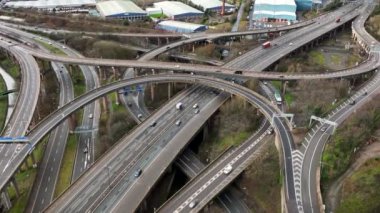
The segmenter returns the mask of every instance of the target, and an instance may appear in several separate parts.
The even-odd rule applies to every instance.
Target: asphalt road
[[[40,91],[40,75],[38,66],[34,58],[22,51],[17,50],[17,48],[4,40],[0,41],[0,45],[7,50],[15,57],[19,64],[21,69],[21,83],[15,108],[7,125],[2,134],[4,136],[16,137],[23,136],[27,130],[32,118],[35,107],[36,108],[38,96]],[[0,144],[0,178],[1,188],[3,188],[8,181],[13,175],[21,163],[15,163],[15,159],[20,159],[20,156],[24,150],[29,148],[23,144]],[[21,158],[24,159],[25,155]]]
[[[259,155],[258,152],[259,148],[266,142],[262,139],[267,135],[267,129],[263,126],[259,131],[259,133],[254,135],[241,145],[233,149],[229,150],[209,165],[198,175],[188,183],[159,209],[158,212],[171,212],[175,213],[182,212],[198,212],[217,194],[225,187],[220,187],[220,185],[227,185],[234,180],[236,176],[238,176],[253,159]],[[233,169],[230,174],[224,174],[223,170],[227,165],[231,165]],[[192,202],[196,202],[196,206],[190,209],[189,204]]]
[[[318,124],[312,128],[305,140],[300,149],[301,153],[299,156],[302,161],[299,173],[301,179],[300,192],[299,194],[301,203],[300,204],[301,208],[306,212],[320,212],[321,208],[318,193],[320,190],[319,180],[318,176],[320,172],[319,170],[321,162],[320,162],[325,144],[326,144],[329,138],[333,133],[333,126],[326,124]],[[330,113],[326,118],[328,120],[334,122],[339,125],[354,112],[358,110],[376,94],[380,93],[380,76],[379,72],[376,72],[372,80],[341,105]],[[361,16],[356,19],[353,23],[353,30],[357,32],[358,36],[360,36],[360,41],[365,43],[369,48],[374,48],[380,44],[380,43],[365,31],[364,24],[374,7],[375,6],[370,4],[361,11]],[[354,99],[356,103],[353,105],[349,105]],[[380,54],[377,51],[371,54]],[[327,129],[322,132],[322,128]],[[367,96],[362,94],[367,93]]]
[[[80,101],[76,100],[66,105],[60,109],[44,120],[44,122],[40,124],[38,128],[32,131],[30,137],[33,138],[33,144],[38,142],[44,135],[60,122],[68,115],[74,111],[87,103],[108,92],[116,90],[124,87],[131,84],[128,82],[132,82],[136,84],[141,83],[146,83],[153,79],[158,80],[164,82],[180,80],[186,82],[191,82],[195,81],[201,83],[205,83],[209,86],[223,87],[226,85],[230,85],[231,83],[208,77],[195,76],[189,77],[186,75],[184,76],[174,75],[166,76],[158,75],[153,77],[137,78],[133,80],[129,80],[119,82],[106,86],[101,89],[97,89],[81,97]],[[73,187],[75,190],[79,190],[76,186],[80,185],[80,183],[74,183]],[[93,178],[93,169],[90,169],[88,175]],[[261,100],[268,104],[263,107],[267,108],[271,104],[264,100]],[[85,177],[80,179],[88,181],[86,172]],[[213,80],[210,82],[204,82],[205,79]],[[240,87],[240,86],[232,84],[232,87]],[[99,162],[98,168],[103,168]],[[105,157],[101,160],[105,159],[104,162],[108,161]],[[210,84],[215,81],[216,85]],[[118,155],[112,154],[115,158]],[[264,99],[263,97],[258,100]],[[233,91],[227,91],[230,92],[235,92]]]

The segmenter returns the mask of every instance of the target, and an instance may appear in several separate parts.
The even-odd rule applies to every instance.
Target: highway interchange
[[[292,137],[286,121],[273,115],[281,113],[278,108],[258,95],[233,83],[209,77],[194,75],[161,75],[142,77],[134,79],[125,80],[90,91],[85,95],[66,104],[46,118],[27,135],[30,137],[32,146],[36,144],[56,126],[63,122],[68,115],[84,105],[109,92],[120,89],[128,85],[152,82],[168,82],[175,81],[202,84],[245,97],[249,101],[260,108],[269,121],[273,119],[272,123],[283,147],[283,153],[286,176],[286,199],[288,211],[297,211],[316,212],[319,207],[312,207],[312,203],[317,203],[314,190],[303,191],[312,185],[309,180],[302,180],[302,185],[307,185],[302,188],[302,204],[298,204],[297,190],[294,185],[293,166],[295,157],[300,154],[305,162],[313,163],[308,167],[302,167],[302,169],[307,168],[315,174],[323,148],[323,143],[316,143],[316,147],[305,145],[307,149],[298,154],[292,141]],[[235,61],[241,60],[237,67],[242,71],[242,76],[255,77],[262,79],[278,79],[282,80],[295,79],[337,78],[364,73],[374,70],[379,66],[379,52],[370,50],[369,60],[357,67],[342,71],[323,74],[310,74],[290,75],[283,73],[255,73],[250,70],[263,70],[275,61],[305,44],[337,27],[335,20],[336,14],[323,19],[327,24],[321,21],[307,26],[300,30],[306,35],[313,31],[312,36],[303,40],[298,39],[294,46],[288,44],[297,37],[297,31],[291,32],[273,42],[278,43],[278,47],[267,53],[260,48],[253,50],[244,58]],[[20,59],[20,66],[27,61],[32,64],[22,67],[22,71],[34,66],[34,70],[38,70],[30,55],[50,60],[71,64],[136,67],[141,68],[174,70],[198,73],[199,72],[228,76],[236,74],[237,69],[225,68],[234,66],[234,62],[223,67],[197,66],[195,71],[193,65],[160,62],[142,63],[135,61],[128,61],[100,59],[92,59],[56,56],[21,45],[11,45],[1,42],[2,46],[10,51]],[[328,118],[341,123],[351,112],[359,107],[379,90],[378,77],[375,77],[372,82],[365,89],[354,96],[358,103],[355,107],[350,107],[347,102],[335,114]],[[125,202],[119,202],[110,209],[118,212],[128,204],[128,208],[136,209],[141,201],[146,195],[150,188],[144,188],[145,184],[151,180],[146,176],[155,170],[151,168],[137,181],[133,181],[130,187],[132,192],[142,191],[141,196],[136,193]],[[16,150],[6,165],[1,168],[12,170],[17,168],[31,149],[31,147],[20,145],[9,145],[3,150]],[[379,43],[366,33],[362,26],[366,18],[360,18],[353,26],[358,34],[362,36],[361,41],[374,48],[378,47]],[[108,154],[95,164],[83,177],[88,177],[95,174],[103,175],[103,182],[109,178],[109,174],[98,168],[107,168]],[[245,153],[253,154],[255,144],[248,145],[244,144],[244,148],[231,154],[229,162],[239,162],[239,165],[250,158],[242,158]],[[340,16],[348,21],[358,16],[362,8],[356,9],[357,5],[350,5],[342,9],[345,13]],[[72,195],[67,192],[51,205],[47,211],[63,210],[67,197]],[[173,209],[180,211],[185,208],[194,197],[190,199],[185,196],[176,198],[185,200],[177,202],[178,207]],[[249,63],[249,58],[260,57],[275,53],[273,61],[259,59],[257,63]],[[77,186],[84,187],[83,181],[89,184],[93,183],[85,178],[81,178],[68,190],[79,190]],[[25,134],[22,132],[13,132],[14,123],[10,122],[9,129],[4,132],[16,136]],[[326,141],[328,137],[324,134],[315,134],[311,140]],[[150,117],[147,122],[143,122],[139,127],[139,131],[147,128],[154,119]],[[211,197],[206,195],[202,195],[200,205],[196,208],[200,208],[208,203],[205,197]],[[220,164],[215,171],[207,170],[220,176]],[[3,186],[13,172],[4,178],[1,178]],[[24,73],[22,80],[33,79]],[[191,187],[192,191],[203,187],[202,181],[200,187]],[[306,194],[311,194],[315,197],[308,200]],[[29,123],[23,119],[25,127],[24,133]],[[323,126],[316,126],[312,131],[317,131]],[[151,55],[156,55],[163,52],[157,50]],[[368,96],[362,96],[364,90],[368,91]],[[34,90],[38,97],[39,85]],[[315,175],[306,175],[302,178],[315,177]],[[172,155],[168,162],[169,163],[176,158]],[[305,160],[304,156],[312,157],[312,159]],[[33,83],[40,82],[38,76]],[[28,88],[28,95],[34,89]],[[148,54],[147,59],[155,58]],[[32,106],[36,99],[27,105]],[[202,179],[201,173],[196,178]],[[27,82],[22,85],[32,85]],[[24,99],[19,95],[19,101]],[[307,154],[309,149],[313,154]],[[322,24],[327,27],[319,28]],[[29,115],[25,113],[25,118]],[[102,176],[97,176],[101,180]]]

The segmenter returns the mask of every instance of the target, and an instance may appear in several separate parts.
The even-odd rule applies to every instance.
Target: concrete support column
[[[151,94],[151,101],[154,101],[154,94],[155,90],[154,89],[154,83],[152,83],[150,84]]]
[[[37,166],[36,160],[33,152],[29,155],[32,161],[32,164],[33,168],[36,168]]]
[[[1,202],[5,208],[6,211],[9,211],[12,206],[12,204],[10,200],[8,192],[5,190],[4,189],[1,193]]]
[[[20,191],[17,183],[15,178],[13,176],[11,179],[11,183],[15,189],[16,195],[18,199],[20,196]]]
[[[171,90],[172,86],[171,85],[173,84],[169,82],[168,85],[168,98],[170,101],[171,97]]]
[[[202,138],[203,142],[207,140],[209,137],[209,127],[208,129],[209,125],[208,122],[206,122],[203,128],[203,140]]]
[[[166,38],[166,44],[169,44],[170,43],[169,38]]]

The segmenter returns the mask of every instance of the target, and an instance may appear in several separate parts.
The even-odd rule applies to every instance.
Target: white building
[[[292,21],[296,20],[296,9],[297,7],[294,0],[256,0],[254,4],[254,6],[253,19],[257,21],[278,21],[282,22],[283,21]]]
[[[165,1],[161,2],[154,3],[154,8],[160,8],[166,16],[172,19],[176,20],[180,20],[196,18],[203,16],[203,12],[189,6],[181,2],[171,1]]]
[[[51,10],[55,9],[56,11],[65,10],[69,10],[81,8],[95,7],[96,5],[96,1],[94,0],[37,0],[33,1],[12,1],[6,2],[4,6],[6,7],[21,8],[32,8],[44,10]]]
[[[127,19],[132,21],[142,19],[146,17],[147,13],[131,1],[127,0],[112,0],[108,1],[103,1],[96,4],[97,9],[102,17],[108,18],[112,18]]]
[[[195,24],[191,23],[176,21],[168,20],[170,21],[163,21],[159,22],[156,26],[156,29],[160,29],[162,30],[180,33],[190,33],[201,32],[206,30],[209,28],[205,25]]]
[[[220,13],[222,9],[222,6],[223,2],[218,0],[190,0],[190,2],[203,8],[203,11],[207,11],[206,10]],[[236,8],[235,6],[227,3],[225,3],[225,12],[233,12]]]

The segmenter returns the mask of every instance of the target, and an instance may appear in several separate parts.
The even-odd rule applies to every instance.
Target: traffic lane
[[[316,168],[319,167],[320,162],[322,155],[324,146],[328,139],[329,134],[325,133],[331,132],[331,126],[325,125],[321,125],[316,132],[311,140],[305,153],[305,158],[304,162],[308,162],[305,165],[305,170],[303,167],[303,172],[308,172],[307,175],[303,175],[303,182],[303,186],[308,186],[301,189],[305,195],[303,200],[305,207],[314,211],[318,211],[319,207],[320,206],[312,204],[318,203],[316,190],[318,186],[316,178]],[[377,74],[372,81],[359,91],[355,93],[354,97],[346,101],[343,105],[329,120],[339,123],[343,122],[353,111],[362,106],[372,98],[372,97],[380,92],[380,85],[376,83],[380,80],[380,74]],[[353,105],[348,104],[353,100],[354,99],[357,103]],[[326,127],[326,129],[323,133],[321,130],[322,127]],[[365,91],[369,94],[363,95]]]
[[[160,112],[157,117],[157,115],[156,114],[151,116],[150,121],[158,119],[156,118],[163,115],[160,115],[164,109],[159,111]],[[149,122],[145,122],[141,124],[144,126],[146,126],[146,128],[140,128],[137,130],[143,130],[139,132],[141,132],[146,130],[147,129],[153,129],[151,128],[147,128],[149,124],[147,123]],[[174,98],[171,104],[169,105],[173,105],[173,107],[170,107],[170,110],[175,110],[174,106],[177,100],[179,98]],[[136,133],[131,133],[130,138],[136,138],[140,137],[137,135],[142,135],[141,133],[135,134]],[[124,168],[125,168],[125,165],[121,165],[121,163],[116,163],[115,163],[116,165],[115,167],[119,166],[119,165]],[[107,170],[113,169],[114,166],[109,166],[108,165]],[[168,112],[170,113],[165,112],[167,114],[172,115],[175,113]],[[120,162],[120,159],[124,159],[127,157],[122,157],[124,158],[118,158],[118,161]],[[91,176],[92,179],[96,178],[98,176]],[[114,156],[120,156],[120,152],[119,154],[114,154]],[[113,177],[114,173],[113,175],[112,171],[110,176]],[[154,132],[150,134],[146,134],[152,136]],[[112,160],[111,164],[116,161],[117,160],[113,161]],[[80,182],[80,180],[84,180],[82,179],[77,180]],[[133,149],[130,147],[129,145],[129,149]],[[118,150],[121,150],[121,148],[118,148]],[[89,193],[85,193],[87,194],[91,194],[91,192]],[[127,154],[129,153],[125,152],[123,153],[127,153]],[[85,185],[88,185],[89,181],[88,183]],[[87,174],[86,172],[85,176]],[[96,180],[97,182],[99,181],[97,180]],[[153,128],[156,129],[158,128]],[[140,146],[141,148],[141,143]],[[107,180],[109,179],[104,179]],[[85,187],[81,187],[83,188]],[[84,189],[80,189],[82,190]],[[159,133],[159,130],[158,131]]]
[[[219,184],[235,170],[237,166],[239,166],[244,162],[245,156],[251,155],[256,151],[260,143],[264,140],[257,140],[260,138],[251,137],[253,138],[248,139],[249,143],[244,143],[237,147],[231,150],[224,154],[215,162],[198,176],[186,185],[184,189],[177,193],[176,196],[171,198],[163,207],[159,209],[159,212],[172,212],[189,211],[191,210],[188,206],[192,201],[203,202],[203,198],[207,197],[209,192],[217,188]],[[224,174],[223,170],[228,164],[232,164],[233,170],[228,175]],[[254,143],[256,140],[258,143]],[[265,132],[262,134],[266,134]]]
[[[216,173],[219,169],[218,164],[219,166],[226,160],[230,160],[236,156],[236,153],[240,154],[243,150],[247,149],[247,147],[251,146],[251,143],[259,139],[262,134],[266,133],[268,126],[269,128],[269,124],[266,120],[261,127],[261,128],[247,140],[243,143],[237,147],[225,153],[213,162],[207,166],[206,171],[205,169],[188,183],[176,194],[181,193],[181,197],[185,197],[187,196],[182,196],[182,193],[186,193],[188,194],[192,192],[196,187],[193,186],[192,183],[196,183],[203,179],[209,180],[212,175]],[[166,202],[169,203],[177,202],[181,198],[178,196],[173,196]],[[227,165],[224,163],[223,167]],[[202,177],[205,176],[206,174],[206,177]]]
[[[159,131],[160,135],[155,138],[156,142],[148,142],[145,146],[149,148],[137,161],[132,167],[132,168],[125,172],[124,176],[119,182],[119,183],[112,192],[108,194],[106,198],[96,207],[96,211],[102,211],[100,212],[108,211],[114,202],[116,202],[118,197],[124,192],[128,191],[129,185],[135,180],[134,176],[135,172],[141,169],[145,171],[145,167],[157,156],[160,156],[161,149],[164,149],[174,136],[178,134],[184,128],[183,124],[187,123],[194,118],[194,110],[192,107],[193,104],[198,104],[201,111],[209,102],[213,102],[210,100],[216,99],[214,95],[209,93],[206,89],[206,91],[202,93],[197,93],[199,99],[192,99],[192,103],[183,109],[179,116],[167,121],[165,129]],[[182,123],[182,125],[177,126],[176,123],[179,119]],[[154,143],[154,145],[152,146],[149,145]],[[206,93],[206,96],[202,95]]]
[[[38,173],[30,195],[26,209],[26,212],[40,212],[52,201],[60,167],[69,131],[67,122],[64,122],[53,131],[50,136],[48,143],[46,147],[45,153],[41,163],[39,166],[39,171]],[[52,63],[52,67],[56,74],[60,85],[60,93],[59,104],[62,105],[69,101],[73,99],[73,89],[69,75],[68,71],[64,68],[61,69],[61,64],[56,63]],[[46,183],[45,188],[41,186]]]
[[[130,211],[134,211],[139,205],[146,195],[151,189],[158,178],[162,175],[175,159],[178,154],[182,151],[190,139],[194,136],[194,132],[198,131],[201,126],[200,124],[205,122],[208,118],[208,116],[200,116],[200,114],[196,116],[195,115],[196,119],[191,119],[191,121],[186,123],[186,125],[182,128],[185,130],[177,134],[172,134],[172,138],[167,146],[163,147],[159,157],[158,156],[153,160],[151,162],[140,176],[136,182],[135,180],[129,189],[117,202],[113,204],[112,209],[108,210],[118,212],[125,210]],[[219,101],[212,103],[208,103],[213,105],[211,105],[206,108],[210,111],[215,111],[218,107],[213,104],[214,104],[220,105]],[[201,110],[201,112],[205,112],[205,110]]]
[[[53,199],[54,192],[56,183],[58,178],[58,174],[60,169],[61,158],[63,157],[63,153],[65,142],[67,139],[68,125],[65,121],[60,127],[56,129],[50,137],[58,143],[48,143],[47,147],[45,152],[48,153],[49,158],[44,158],[39,167],[44,169],[41,174],[40,171],[37,175],[37,182],[38,180],[36,191],[29,201],[29,205],[25,212],[41,212]]]

